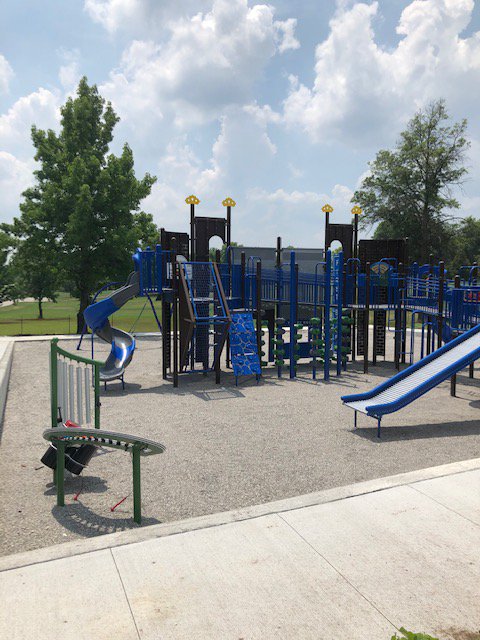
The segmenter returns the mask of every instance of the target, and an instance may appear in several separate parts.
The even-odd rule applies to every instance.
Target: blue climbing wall
[[[252,313],[248,312],[232,310],[231,315],[231,322],[229,330],[230,342],[231,361],[235,377],[254,374],[258,377],[261,375],[261,369],[257,346],[257,340]]]

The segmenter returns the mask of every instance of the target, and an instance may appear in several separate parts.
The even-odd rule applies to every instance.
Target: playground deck
[[[222,374],[222,384],[216,387],[213,376],[185,376],[179,389],[161,380],[161,341],[157,339],[138,339],[138,350],[126,375],[126,389],[122,392],[120,383],[113,383],[102,395],[102,428],[134,434],[161,441],[168,449],[162,457],[145,460],[142,466],[144,525],[168,522],[262,503],[441,464],[480,457],[480,425],[478,419],[480,388],[477,381],[469,381],[467,375],[459,375],[456,400],[450,397],[448,381],[400,413],[386,417],[381,442],[377,441],[374,421],[361,415],[358,430],[353,432],[351,411],[342,405],[340,396],[366,390],[394,374],[391,362],[371,367],[369,375],[362,375],[360,362],[339,378],[333,375],[329,383],[312,381],[307,369],[297,380],[277,379],[275,369],[268,369],[261,384],[242,379],[238,389],[232,373]],[[131,470],[129,456],[111,452],[94,458],[84,475],[66,482],[66,508],[56,508],[50,472],[39,463],[46,446],[41,434],[49,424],[49,388],[47,372],[49,342],[16,342],[0,447],[0,551],[3,555],[135,527],[131,517]],[[98,354],[105,357],[110,347],[99,345]],[[127,499],[113,513],[109,509],[127,495]],[[74,341],[60,343],[73,352]],[[72,499],[79,491],[78,502]]]

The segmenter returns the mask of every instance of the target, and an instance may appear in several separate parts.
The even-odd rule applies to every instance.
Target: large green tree
[[[143,247],[149,246],[153,248],[160,242],[160,229],[155,223],[151,214],[140,211],[134,215],[134,231],[137,242]]]
[[[55,302],[57,298],[58,277],[57,254],[54,244],[44,229],[37,229],[33,227],[23,229],[21,221],[17,219],[11,229],[14,236],[25,237],[17,242],[17,247],[9,266],[9,270],[16,290],[21,292],[22,296],[33,297],[38,305],[38,318],[43,319],[43,303],[45,299]]]
[[[453,226],[453,231],[452,235],[453,239],[452,244],[453,249],[451,258],[448,264],[449,270],[452,275],[459,274],[461,266],[471,266],[475,262],[480,265],[480,220],[471,216],[463,219],[458,223]]]
[[[0,227],[0,303],[10,301],[16,303],[21,296],[22,292],[16,280],[11,258],[11,256],[16,244],[15,239],[9,232],[8,225],[2,224]]]
[[[220,262],[225,263],[227,260],[227,246],[224,242],[220,250]],[[212,263],[216,261],[216,249],[212,247],[209,250],[209,259]],[[232,247],[241,247],[243,246],[235,242],[231,242],[230,245]]]
[[[0,285],[6,284],[7,272],[7,261],[9,250],[10,250],[11,240],[5,231],[0,229]]]
[[[410,259],[426,262],[431,252],[438,258],[447,257],[451,235],[450,223],[454,217],[452,211],[460,206],[454,195],[454,188],[462,183],[467,173],[465,162],[469,143],[465,137],[467,120],[451,123],[443,100],[437,100],[416,113],[402,133],[394,150],[381,150],[369,165],[369,173],[353,196],[352,201],[359,204],[365,212],[361,222],[364,228],[374,224],[378,224],[374,237],[408,237]]]
[[[16,297],[16,288],[13,284],[10,265],[8,263],[8,259],[12,244],[12,238],[4,230],[0,229],[0,303],[10,300],[14,300]]]
[[[146,220],[136,219],[140,203],[150,192],[155,178],[147,174],[140,180],[135,177],[133,154],[127,143],[119,156],[109,153],[109,146],[113,138],[113,129],[119,120],[111,105],[100,96],[95,85],[89,86],[86,78],[81,78],[75,98],[69,98],[61,110],[61,128],[58,134],[51,130],[45,131],[32,127],[32,138],[39,167],[35,172],[36,184],[24,192],[20,218],[13,223],[12,229],[22,243],[43,235],[49,251],[53,248],[52,269],[57,271],[72,294],[80,299],[76,330],[81,331],[83,324],[83,311],[89,303],[92,294],[100,284],[112,279],[117,280],[125,275],[131,267],[131,254],[139,240],[140,229],[144,228]]]

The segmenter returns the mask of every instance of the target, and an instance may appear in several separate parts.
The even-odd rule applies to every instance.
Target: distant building
[[[320,248],[282,248],[282,263],[290,265],[290,252],[295,250],[295,258],[301,272],[310,273],[314,273],[317,264],[324,261],[325,257],[324,250]],[[276,263],[276,252],[275,248],[269,247],[234,247],[234,257],[235,263],[239,264],[241,252],[245,252],[247,264],[255,262],[255,258],[260,258],[262,262],[262,268],[267,269],[274,268]]]

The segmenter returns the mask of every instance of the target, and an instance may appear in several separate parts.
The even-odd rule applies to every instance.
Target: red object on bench
[[[81,425],[77,424],[70,420],[67,420],[64,424],[65,427],[70,428],[81,428]]]

